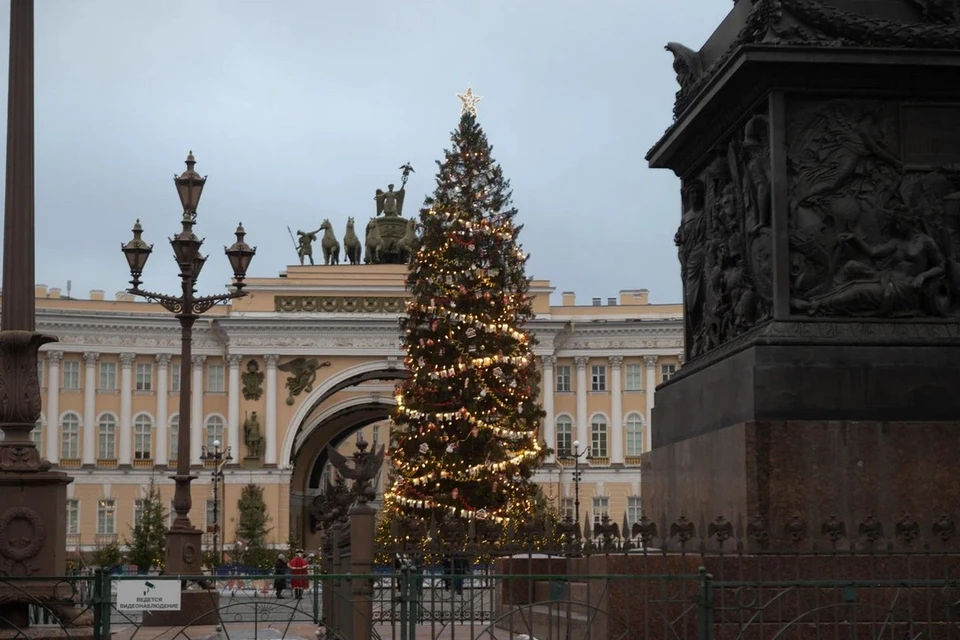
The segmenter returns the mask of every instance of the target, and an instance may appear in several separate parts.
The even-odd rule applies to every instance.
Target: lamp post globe
[[[215,449],[220,447],[220,443],[221,444],[219,440],[214,440],[213,443],[212,443]]]

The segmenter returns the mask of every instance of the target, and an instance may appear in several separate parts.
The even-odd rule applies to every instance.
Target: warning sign
[[[144,579],[144,580],[118,581],[117,606],[119,611],[129,612],[140,611],[179,611],[181,607],[181,586],[179,580]]]

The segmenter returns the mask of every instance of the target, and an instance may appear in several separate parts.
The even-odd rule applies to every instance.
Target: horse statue
[[[405,262],[409,260],[417,239],[416,235],[417,225],[417,219],[411,218],[407,223],[406,229],[404,235],[400,240],[398,244],[398,248]]]
[[[324,259],[324,264],[329,265],[339,265],[340,244],[335,236],[332,225],[328,219],[325,219],[319,229],[324,231],[321,243]]]
[[[366,227],[365,250],[365,262],[376,264],[379,262],[379,255],[384,246],[384,242],[379,230],[376,218],[372,218]]]
[[[346,260],[352,265],[356,265],[360,263],[361,255],[361,244],[358,237],[355,232],[354,227],[355,222],[353,217],[349,217],[343,242],[344,251]]]

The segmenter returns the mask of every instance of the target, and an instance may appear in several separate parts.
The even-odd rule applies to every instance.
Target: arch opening
[[[400,363],[392,361],[373,361],[352,367],[333,375],[328,378],[306,397],[290,421],[281,448],[278,452],[278,460],[283,464],[296,466],[304,444],[311,437],[311,432],[317,428],[318,419],[310,417],[323,403],[336,394],[349,388],[371,381],[393,381],[405,379],[408,374],[406,370]],[[395,404],[391,393],[388,398],[381,398],[389,404]],[[371,394],[370,399],[375,401],[376,397]]]

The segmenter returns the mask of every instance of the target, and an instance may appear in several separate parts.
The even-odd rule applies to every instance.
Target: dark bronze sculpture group
[[[402,216],[405,194],[405,187],[413,168],[409,162],[400,167],[402,172],[400,190],[394,190],[394,184],[389,184],[386,190],[377,189],[374,198],[376,205],[376,216],[370,219],[366,226],[363,241],[356,234],[354,217],[348,218],[342,244],[336,237],[332,223],[326,218],[316,231],[297,230],[294,242],[300,264],[304,265],[306,261],[314,266],[313,245],[319,239],[324,265],[340,265],[341,249],[345,261],[352,265],[361,264],[361,253],[363,264],[406,264],[416,237],[417,219],[407,219]]]

